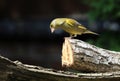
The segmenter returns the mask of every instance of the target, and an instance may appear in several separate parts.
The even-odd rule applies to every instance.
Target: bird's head
[[[58,18],[54,19],[50,24],[50,28],[52,33],[57,29],[61,27],[64,21],[62,19]]]
[[[54,32],[56,28],[56,24],[52,21],[50,25],[51,34],[52,33]]]

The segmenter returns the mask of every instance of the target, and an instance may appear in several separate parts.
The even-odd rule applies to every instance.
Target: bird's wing
[[[59,21],[60,25],[62,25],[67,21]]]
[[[79,25],[78,28],[85,30],[88,29],[83,26],[83,25]]]
[[[68,19],[67,18],[66,23],[70,26],[74,26],[74,22]]]
[[[70,26],[68,27],[75,28],[79,28],[77,27],[81,25],[81,24],[75,20],[73,19],[66,19],[66,23]]]
[[[67,19],[66,22],[69,26],[69,27],[74,28],[72,27],[77,28],[84,31],[85,30],[86,30],[88,29],[75,20]]]

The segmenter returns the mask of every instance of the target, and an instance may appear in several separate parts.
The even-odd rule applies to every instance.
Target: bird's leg
[[[78,35],[74,34],[70,34],[70,38],[76,37]]]
[[[76,37],[78,35],[74,34],[73,37]]]
[[[73,38],[73,34],[70,34],[70,38]]]

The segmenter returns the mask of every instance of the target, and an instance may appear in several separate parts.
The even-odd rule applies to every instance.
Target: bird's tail
[[[85,34],[89,33],[87,34],[91,34],[100,35],[96,33],[88,30],[87,30],[83,33]]]

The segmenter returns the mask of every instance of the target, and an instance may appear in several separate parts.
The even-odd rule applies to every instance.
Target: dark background
[[[69,36],[67,33],[62,30],[58,30],[53,34],[50,33],[49,25],[52,20],[57,17],[66,17],[73,18],[77,20],[82,24],[86,26],[87,28],[100,34],[99,36],[91,35],[87,34],[87,35],[76,36],[78,37],[76,38],[90,43],[103,48],[116,51],[120,51],[120,21],[120,7],[119,5],[120,1],[118,0],[0,0],[0,54],[3,56],[7,57],[12,60],[18,60],[24,63],[38,65],[45,67],[61,69],[61,53],[62,45],[65,36]]]

